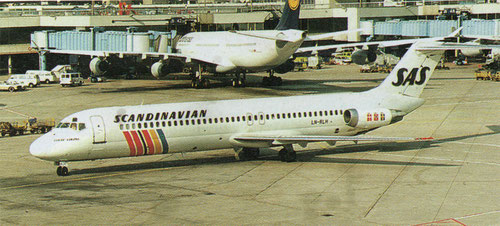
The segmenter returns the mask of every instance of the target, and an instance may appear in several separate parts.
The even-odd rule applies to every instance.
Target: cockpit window
[[[86,128],[85,123],[68,123],[62,122],[58,124],[56,128],[70,128],[74,130],[80,131]]]
[[[85,123],[79,123],[78,126],[78,130],[80,131],[86,128]]]
[[[60,124],[56,127],[59,128],[68,128],[70,125],[70,123],[61,123],[63,122],[59,123]]]

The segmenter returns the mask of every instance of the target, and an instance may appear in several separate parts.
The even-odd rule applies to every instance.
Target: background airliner
[[[192,83],[192,87],[203,88],[209,87],[209,80],[202,76],[202,71],[208,71],[214,73],[234,73],[233,86],[243,86],[245,82],[246,72],[270,71],[284,73],[293,70],[293,62],[289,60],[292,55],[301,45],[305,39],[324,39],[325,35],[307,37],[307,32],[298,30],[300,7],[300,0],[288,0],[285,4],[281,18],[275,30],[243,31],[193,32],[185,35],[179,40],[176,47],[177,53],[141,52],[82,51],[78,50],[43,50],[52,53],[83,55],[94,57],[90,64],[91,71],[96,74],[103,73],[105,64],[103,60],[111,55],[124,56],[131,56],[159,58],[160,60],[151,66],[152,74],[157,77],[168,72],[178,61],[190,66],[195,69],[195,77]],[[264,78],[263,82],[269,85],[281,85],[281,79],[270,72],[269,77]],[[325,37],[332,37],[342,32],[333,32]]]
[[[345,93],[237,100],[232,100],[112,107],[91,109],[75,113],[63,119],[56,128],[34,141],[30,147],[30,153],[38,158],[55,162],[58,166],[57,175],[68,175],[67,162],[98,159],[210,150],[228,148],[234,148],[238,159],[250,159],[258,156],[260,148],[280,146],[279,156],[282,161],[294,161],[297,157],[292,144],[298,144],[305,147],[309,142],[327,142],[332,146],[337,141],[365,141],[416,140],[412,138],[372,137],[358,136],[374,129],[397,122],[423,104],[424,100],[419,97],[445,50],[459,48],[455,45],[451,47],[435,42],[418,42],[413,44],[389,75],[378,87],[361,93]]]

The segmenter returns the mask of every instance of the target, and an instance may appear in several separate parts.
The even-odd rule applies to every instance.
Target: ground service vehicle
[[[23,90],[25,89],[23,85],[15,83],[4,82],[0,82],[0,90],[6,90],[10,92],[18,91]]]
[[[46,83],[47,84],[52,83],[60,81],[59,80],[55,74],[54,72],[43,70],[29,70],[25,73],[28,74],[38,75],[39,77],[40,82]]]
[[[10,76],[10,78],[6,81],[9,83],[14,84],[12,83],[17,83],[22,85],[26,85],[30,87],[31,88],[38,86],[40,84],[40,80],[38,75],[34,74],[14,74]]]
[[[66,73],[61,73],[60,83],[62,87],[69,86],[79,86],[83,85],[83,78],[82,78],[80,73],[76,72],[64,72]]]

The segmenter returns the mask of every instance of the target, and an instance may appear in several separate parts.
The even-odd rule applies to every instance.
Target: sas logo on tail
[[[298,6],[299,8],[300,0],[288,0],[288,4],[291,10],[293,11],[297,10]]]
[[[423,68],[413,68],[408,74],[408,69],[404,68],[400,68],[397,72],[397,81],[393,82],[392,83],[393,86],[405,86],[406,84],[413,85],[421,85],[425,83],[426,79],[426,75],[427,71],[431,71],[429,67],[421,67]],[[418,77],[417,79],[417,75],[418,73]]]

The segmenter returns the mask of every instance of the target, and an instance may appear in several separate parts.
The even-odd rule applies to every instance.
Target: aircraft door
[[[92,125],[93,137],[93,143],[105,143],[106,141],[106,135],[104,121],[102,117],[100,116],[91,116],[90,119]]]
[[[252,114],[251,113],[247,113],[247,121],[246,119],[247,123],[248,126],[252,126],[253,125],[253,121]]]

